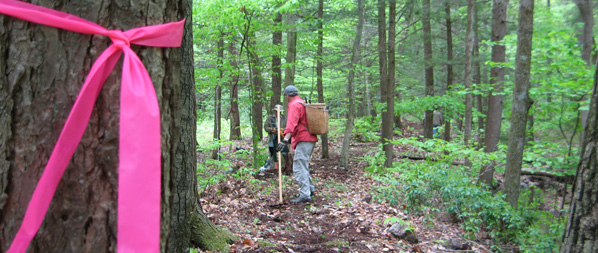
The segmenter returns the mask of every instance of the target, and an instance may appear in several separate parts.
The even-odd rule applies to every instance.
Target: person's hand
[[[283,139],[277,146],[276,150],[278,151],[282,151],[286,146],[288,143],[288,139]]]

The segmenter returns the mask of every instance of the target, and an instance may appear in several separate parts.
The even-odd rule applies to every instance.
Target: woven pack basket
[[[328,112],[326,109],[326,103],[319,103],[305,104],[301,103],[305,106],[306,111],[306,115],[308,126],[307,125],[308,130],[311,134],[318,135],[327,134],[329,130],[329,121]]]

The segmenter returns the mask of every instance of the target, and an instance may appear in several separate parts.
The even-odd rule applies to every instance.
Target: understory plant
[[[477,184],[478,169],[486,163],[504,158],[503,154],[487,154],[460,145],[439,140],[429,140],[421,142],[414,139],[397,141],[397,145],[408,145],[418,148],[407,157],[419,157],[419,160],[403,159],[395,163],[391,169],[378,166],[379,160],[376,155],[366,160],[371,164],[366,170],[369,176],[382,183],[374,189],[373,195],[376,200],[385,202],[402,207],[405,213],[434,217],[440,215],[451,218],[455,222],[459,222],[465,231],[468,238],[475,239],[484,232],[494,242],[492,249],[501,250],[499,245],[516,244],[526,252],[549,252],[557,247],[564,224],[563,219],[555,218],[551,213],[540,208],[544,200],[543,191],[534,187],[521,191],[518,209],[514,208],[505,201],[504,195],[500,192],[493,193],[491,190]]]

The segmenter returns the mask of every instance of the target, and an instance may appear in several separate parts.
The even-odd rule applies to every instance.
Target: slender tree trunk
[[[374,90],[373,86],[370,81],[371,75],[369,75],[369,71],[364,71],[364,81],[366,88],[366,97],[367,101],[368,113],[371,117],[374,120],[377,116],[376,108],[372,105],[372,101],[374,101],[375,97]],[[369,48],[368,45],[369,40],[364,40],[364,48]],[[371,64],[366,64],[367,69],[371,68]]]
[[[447,0],[445,3],[446,26],[447,44],[447,84],[446,89],[447,93],[450,90],[453,83],[453,63],[452,65],[453,57],[453,50],[452,33],[451,10],[451,0]],[[447,111],[444,112],[445,118],[445,122],[443,139],[447,142],[451,140],[451,118],[447,116]]]
[[[472,73],[472,47],[473,41],[472,37],[473,31],[473,15],[475,7],[474,0],[468,0],[467,9],[467,27],[466,31],[465,54],[465,61],[464,82],[466,91],[465,98],[464,128],[464,143],[467,147],[471,138],[472,126],[472,118],[473,104],[471,91]]]
[[[253,149],[253,166],[256,170],[258,167],[257,157],[259,148],[258,147],[260,141],[263,137],[263,115],[264,99],[262,94],[263,86],[260,63],[257,53],[255,50],[256,42],[255,33],[252,32],[249,36],[248,46],[246,51],[248,55],[250,67],[251,93],[252,101],[251,114]]]
[[[364,71],[363,74],[363,81],[365,89],[364,91],[363,102],[365,109],[363,116],[365,117],[369,115],[369,113],[371,110],[371,104],[369,91],[370,89],[368,82],[368,75],[367,71]]]
[[[220,78],[219,82],[216,85],[215,89],[214,108],[215,106],[214,115],[214,128],[213,139],[220,142],[221,126],[221,103],[222,97],[221,93],[222,89],[220,83],[223,78],[224,69],[222,67],[224,55],[224,39],[221,35],[217,45],[218,59],[217,58]],[[220,145],[213,152],[211,158],[214,159],[219,159]]]
[[[261,72],[261,65],[260,60],[255,49],[256,45],[255,38],[255,34],[252,34],[250,41],[251,47],[246,51],[248,52],[251,64],[251,78],[253,101],[252,106],[252,110],[253,126],[256,130],[256,138],[260,141],[263,137],[263,110],[264,106],[263,87],[263,78]]]
[[[388,67],[386,87],[386,94],[383,96],[386,101],[386,117],[382,117],[382,137],[387,141],[384,146],[386,158],[385,163],[385,167],[389,168],[392,167],[393,155],[393,144],[392,144],[394,128],[394,114],[395,74],[395,46],[396,24],[396,0],[389,0],[389,21],[387,50],[388,56]]]
[[[324,103],[323,88],[323,42],[324,38],[323,33],[323,8],[324,10],[323,0],[318,0],[318,38],[317,61],[317,79],[318,103]],[[328,138],[327,134],[321,135],[322,157],[323,159],[329,158],[328,142]]]
[[[492,67],[490,82],[494,89],[490,91],[488,98],[488,105],[485,128],[485,136],[484,140],[485,144],[484,152],[489,153],[494,152],[498,150],[497,146],[500,136],[502,118],[503,102],[503,95],[502,95],[504,79],[504,69],[501,67]],[[506,33],[507,16],[508,4],[508,0],[494,0],[492,9],[493,15],[492,37],[491,39],[494,43],[492,47],[492,62],[499,63],[505,62],[505,46],[497,42],[502,41]],[[479,181],[491,186],[494,173],[494,164],[490,164],[480,169]]]
[[[563,243],[559,251],[563,253],[590,252],[598,252],[598,218],[596,206],[598,206],[598,173],[597,158],[596,158],[598,143],[598,69],[596,69],[594,76],[594,85],[590,105],[588,123],[585,129],[586,134],[583,143],[575,181],[572,189],[573,193],[572,201],[569,210],[569,216],[563,236]]]
[[[384,0],[378,0],[378,33],[379,37],[378,42],[379,67],[381,95],[380,100],[382,104],[386,104],[390,95],[388,89],[388,74],[387,59],[386,36],[386,5]],[[387,111],[387,105],[382,113],[382,119],[383,121],[381,129],[382,132],[381,141],[386,158],[385,163],[385,167],[391,167],[392,161],[392,145],[390,141],[393,137],[386,134],[388,134],[384,123],[391,117],[389,113],[393,113]]]
[[[239,92],[238,94],[239,86],[239,81],[240,77],[239,74],[234,74],[233,72],[231,79],[232,81],[230,87],[230,133],[229,140],[240,140],[242,135],[241,134],[240,120],[239,109]],[[238,69],[237,57],[235,47],[233,43],[229,43],[228,51],[231,56],[230,64],[233,69]]]
[[[405,16],[404,21],[405,28],[402,31],[401,35],[402,39],[399,41],[404,41],[399,44],[398,53],[400,55],[404,53],[406,45],[406,40],[409,35],[409,30],[410,22],[412,22],[412,15],[415,2],[414,1],[406,3],[408,5],[403,8],[405,9],[404,16]],[[400,112],[396,112],[394,116],[394,123],[395,127],[402,130],[404,126],[403,125],[401,120],[402,116]],[[399,90],[395,90],[394,96],[395,102],[400,104],[401,100],[401,93]],[[400,86],[400,81],[395,82],[395,89]],[[394,105],[393,108],[394,111]],[[395,66],[396,68],[396,63]]]
[[[0,249],[3,253],[7,250],[22,221],[24,212],[70,111],[90,68],[91,62],[111,44],[109,38],[71,32],[30,23],[0,15],[0,89],[0,157]],[[70,1],[57,6],[53,0],[39,0],[36,4],[53,7],[57,10],[73,14],[112,29],[125,29],[187,19],[181,48],[133,47],[147,68],[156,90],[161,112],[162,155],[161,252],[186,252],[190,246],[193,225],[210,225],[209,221],[193,223],[193,217],[205,217],[199,205],[196,185],[195,94],[193,67],[191,1],[158,2],[136,1],[134,5],[122,5],[118,8],[111,8],[114,4],[96,1]],[[118,132],[121,66],[117,64],[101,90],[85,133],[56,191],[40,229],[31,243],[28,252],[116,252],[118,165]],[[221,230],[213,230],[214,246]],[[31,40],[30,34],[41,35]]]
[[[593,25],[594,21],[593,12],[593,4],[592,0],[574,0],[577,6],[580,13],[581,18],[584,24],[583,31],[579,38],[582,49],[581,56],[588,66],[590,66],[592,62],[591,63],[592,50],[594,45],[593,32]]]
[[[516,59],[515,84],[514,82],[512,109],[511,127],[509,132],[509,136],[505,177],[505,191],[507,200],[513,207],[517,207],[519,194],[522,157],[525,141],[525,134],[527,119],[527,114],[532,102],[529,96],[532,41],[534,0],[520,0],[519,18],[518,39]]]
[[[424,56],[425,66],[425,96],[434,96],[434,75],[432,59],[433,52],[432,51],[432,38],[431,34],[430,13],[430,0],[423,0],[423,16],[422,20],[423,28]],[[424,137],[429,139],[433,138],[433,112],[432,108],[426,108],[425,112],[424,127]]]
[[[268,108],[268,113],[272,112],[276,104],[281,104],[282,84],[281,59],[280,55],[275,53],[272,57],[272,88],[273,94],[270,104]],[[281,28],[282,22],[282,14],[279,12],[274,20],[275,29],[272,36],[272,42],[274,47],[277,48],[281,45],[282,41],[282,32]],[[278,49],[274,51],[278,52]]]
[[[295,19],[294,14],[288,12],[287,17],[287,23],[290,28],[287,31],[287,49],[286,62],[287,66],[285,69],[285,87],[290,85],[294,85],[295,71],[296,50],[297,38],[297,34],[295,26],[294,28],[295,23]]]
[[[584,24],[583,31],[579,38],[582,48],[581,57],[585,62],[587,66],[591,67],[592,61],[592,51],[594,47],[593,29],[594,21],[594,17],[593,4],[592,0],[574,0],[577,6],[580,13],[581,18]],[[581,115],[582,129],[584,129],[587,122],[588,112],[587,110],[581,110]],[[582,130],[580,141],[584,139],[585,131]]]
[[[480,47],[478,30],[479,20],[477,6],[474,9],[474,29],[473,34],[474,38],[473,47],[473,56],[472,63],[474,67],[474,83],[476,87],[475,90],[478,91],[481,84],[481,69],[479,49]],[[484,99],[480,93],[476,91],[476,106],[478,114],[478,118],[477,122],[478,124],[476,133],[475,138],[478,148],[483,147],[483,143],[484,117],[482,117],[484,110]]]
[[[358,23],[356,29],[356,34],[353,46],[351,61],[349,71],[347,91],[349,95],[348,104],[348,119],[346,124],[345,131],[341,153],[341,157],[340,166],[346,168],[348,165],[348,155],[349,145],[351,141],[352,136],[352,132],[355,115],[355,91],[354,87],[355,67],[359,61],[360,55],[360,46],[362,34],[364,23],[364,5],[363,0],[358,0]]]

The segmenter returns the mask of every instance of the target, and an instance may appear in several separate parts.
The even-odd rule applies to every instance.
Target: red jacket
[[[299,102],[306,103],[299,96],[295,96],[289,101],[286,128],[283,134],[291,133],[292,139],[292,149],[294,150],[296,146],[299,142],[306,141],[317,141],[318,139],[316,135],[313,135],[308,132],[307,127],[306,111],[304,106]]]

